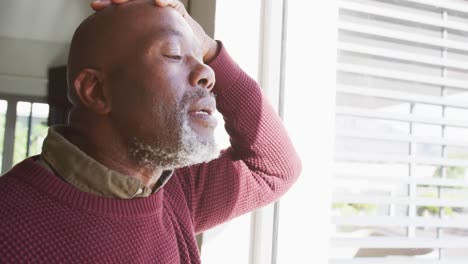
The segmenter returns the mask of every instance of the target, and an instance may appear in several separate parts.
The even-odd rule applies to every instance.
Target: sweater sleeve
[[[214,70],[216,75],[216,84],[213,90],[216,96],[217,106],[218,111],[223,115],[226,130],[230,137],[231,146],[222,152],[221,156],[213,161],[181,169],[179,173],[183,173],[182,181],[191,210],[196,232],[198,233],[235,217],[263,206],[276,200],[290,188],[300,174],[301,162],[295,150],[279,117],[264,96],[258,84],[252,79],[234,62],[225,49],[221,47],[219,54],[210,65]]]

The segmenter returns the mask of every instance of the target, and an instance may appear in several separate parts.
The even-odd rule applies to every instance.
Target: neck
[[[81,129],[70,125],[69,128],[64,135],[65,138],[82,151],[89,156],[104,166],[120,173],[139,180],[145,185],[153,189],[158,179],[162,176],[163,170],[158,168],[148,168],[140,166],[132,159],[130,157],[126,144],[122,144],[122,142],[115,142],[115,137],[109,136],[113,133],[99,128],[99,133],[92,133],[92,129]]]

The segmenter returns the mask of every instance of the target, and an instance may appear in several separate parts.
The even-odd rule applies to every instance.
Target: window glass
[[[47,130],[48,128],[47,123],[49,112],[49,105],[42,103],[33,103],[32,108],[32,117],[30,138],[29,149],[29,156],[40,154],[42,149],[42,145],[45,138],[47,134]]]
[[[17,103],[16,112],[16,118],[15,135],[13,159],[13,165],[18,163],[28,157],[39,154],[41,151],[43,141],[47,133],[47,120],[49,112],[49,108],[48,104],[38,103],[34,103],[21,101]]]
[[[0,100],[0,170],[1,172],[2,163],[1,161],[3,157],[4,142],[5,126],[6,118],[6,114],[8,103],[8,102],[4,100]]]
[[[215,39],[221,40],[224,46],[233,58],[252,78],[256,79],[258,71],[258,53],[260,22],[260,12],[261,0],[243,0],[239,1],[216,1],[216,16]],[[202,263],[209,264],[214,264],[221,263],[228,264],[247,263],[249,262],[251,214],[246,214],[203,233],[203,239],[201,253]],[[215,134],[217,142],[224,147],[229,145],[228,137],[224,129],[224,122],[220,114],[218,115],[219,123]],[[243,19],[238,19],[240,15]]]
[[[16,115],[15,136],[14,145],[13,162],[13,166],[23,160],[27,157],[28,145],[29,126],[31,111],[32,104],[29,102],[25,102],[21,101],[16,104]]]

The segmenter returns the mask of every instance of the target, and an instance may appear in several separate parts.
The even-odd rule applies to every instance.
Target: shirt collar
[[[172,176],[173,171],[164,171],[157,182],[154,190],[145,185],[139,180],[110,169],[101,164],[86,154],[66,139],[63,135],[67,128],[66,126],[54,126],[49,128],[48,133],[44,141],[42,150],[41,157],[50,168],[59,176],[80,190],[106,197],[112,198],[129,199],[139,197],[146,197],[156,192],[164,186]]]

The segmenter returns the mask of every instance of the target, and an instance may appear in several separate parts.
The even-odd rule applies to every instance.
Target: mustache
[[[206,97],[210,97],[215,98],[214,94],[205,89],[201,88],[193,88],[195,89],[189,91],[185,93],[181,101],[181,105],[183,109],[184,109],[190,105],[189,103],[193,101],[195,99],[201,99]]]

